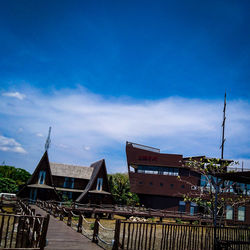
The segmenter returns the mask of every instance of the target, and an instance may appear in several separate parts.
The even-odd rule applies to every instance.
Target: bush
[[[199,225],[199,221],[196,220],[195,222],[194,220],[192,224],[195,225]]]
[[[178,224],[182,224],[183,223],[181,219],[177,218],[176,219],[176,223]]]

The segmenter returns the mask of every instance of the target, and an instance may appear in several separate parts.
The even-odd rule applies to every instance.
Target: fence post
[[[59,212],[60,221],[63,221],[64,216],[64,212],[62,208],[61,208]]]
[[[31,209],[31,215],[34,216],[35,216],[35,209],[33,209],[35,208]]]
[[[97,238],[99,231],[99,226],[98,221],[99,223],[99,218],[97,217],[95,221],[93,235],[92,242],[97,243],[98,243],[98,236]]]
[[[115,230],[114,237],[114,243],[112,249],[113,250],[118,250],[119,246],[119,242],[120,230],[121,221],[120,220],[116,220]]]
[[[42,232],[39,244],[40,249],[43,250],[44,250],[44,248],[46,245],[46,237],[49,223],[50,217],[50,216],[48,213],[47,215],[44,219],[42,227]]]
[[[71,226],[72,222],[72,214],[70,210],[68,213],[68,215],[67,226]]]
[[[16,239],[16,243],[15,248],[21,248],[23,243],[21,242],[23,242],[23,238],[22,236],[24,228],[25,221],[25,217],[21,217],[23,216],[19,217],[17,232]]]
[[[83,216],[80,212],[79,217],[77,228],[77,232],[82,233],[82,224],[83,220],[82,216]]]

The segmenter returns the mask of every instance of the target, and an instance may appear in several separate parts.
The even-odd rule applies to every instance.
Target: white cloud
[[[1,94],[3,95],[1,96],[4,96],[16,98],[20,100],[22,100],[27,96],[23,94],[22,94],[19,92],[6,92]]]
[[[18,132],[21,133],[23,132],[23,128],[18,128]]]
[[[7,151],[19,153],[23,153],[21,154],[27,153],[23,148],[20,143],[16,142],[15,139],[11,138],[10,138],[3,136],[0,135],[0,150],[3,151]]]
[[[39,137],[43,137],[45,136],[41,133],[37,133],[36,136]]]
[[[109,163],[112,164],[111,168],[116,169],[116,162],[124,162],[125,170],[125,144],[127,140],[161,148],[162,152],[182,154],[186,156],[195,155],[205,155],[213,157],[220,157],[221,126],[222,118],[223,100],[204,100],[173,97],[154,101],[144,100],[140,101],[117,99],[108,100],[96,95],[79,90],[59,91],[48,96],[34,90],[25,94],[29,96],[29,102],[23,102],[18,105],[9,105],[0,99],[0,124],[1,122],[1,113],[8,121],[10,128],[17,129],[21,127],[26,131],[25,144],[37,145],[43,149],[43,145],[30,135],[41,131],[47,133],[49,126],[52,126],[51,139],[52,143],[50,149],[51,155],[55,156],[55,160],[61,162],[68,161],[80,165],[87,165],[87,162],[92,162],[101,158],[109,158]],[[248,101],[239,100],[232,101],[228,100],[227,111],[225,152],[225,158],[241,158],[246,155],[250,155],[250,105]]]

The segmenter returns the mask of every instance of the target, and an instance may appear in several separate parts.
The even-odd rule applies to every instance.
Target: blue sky
[[[32,171],[42,155],[49,126],[52,126],[51,145],[49,153],[51,161],[83,165],[87,165],[102,158],[106,159],[109,172],[126,172],[125,144],[127,140],[161,148],[165,153],[179,153],[185,156],[195,155],[220,156],[219,148],[221,137],[221,127],[224,91],[228,93],[228,102],[226,132],[225,157],[244,161],[246,166],[250,166],[250,110],[250,59],[250,1],[244,1],[74,1],[36,1],[28,0],[8,1],[0,0],[0,161]]]

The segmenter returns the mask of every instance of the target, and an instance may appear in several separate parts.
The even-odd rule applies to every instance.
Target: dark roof
[[[92,176],[93,168],[81,166],[71,165],[67,164],[55,163],[50,162],[50,167],[52,175],[53,176],[58,176],[76,178],[85,179],[90,180],[91,176]]]

